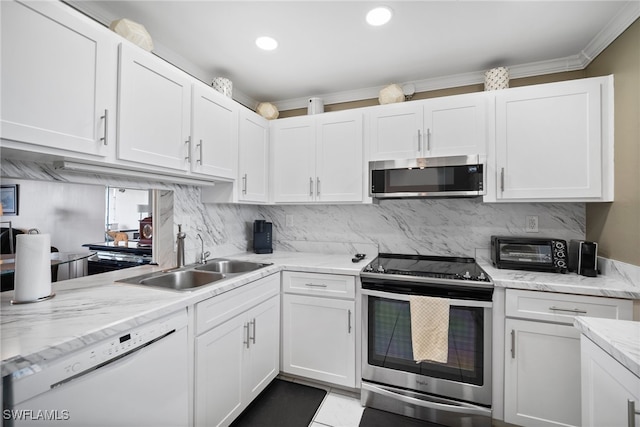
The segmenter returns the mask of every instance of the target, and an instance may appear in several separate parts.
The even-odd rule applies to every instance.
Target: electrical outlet
[[[287,214],[285,216],[285,225],[288,227],[292,227],[293,225],[293,215]]]
[[[538,228],[538,216],[536,215],[527,215],[526,218],[525,228],[525,232],[530,233],[536,233],[539,231]]]

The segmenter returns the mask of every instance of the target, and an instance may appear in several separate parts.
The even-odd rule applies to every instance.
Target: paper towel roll
[[[52,294],[51,279],[51,254],[50,235],[46,234],[21,234],[16,236],[15,272],[14,295],[14,303],[18,303],[35,302]]]

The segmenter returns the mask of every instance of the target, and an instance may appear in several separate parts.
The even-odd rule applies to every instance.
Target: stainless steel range
[[[362,367],[362,405],[369,406],[449,426],[491,426],[492,306],[493,282],[472,258],[390,254],[380,254],[361,273],[361,292],[363,300]],[[411,295],[432,296],[449,299],[448,359],[446,363],[426,361],[418,363],[413,359],[409,300]]]

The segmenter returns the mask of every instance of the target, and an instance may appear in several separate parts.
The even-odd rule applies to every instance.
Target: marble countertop
[[[611,319],[584,317],[575,317],[574,326],[584,335],[592,341],[638,377],[640,378],[640,322]]]
[[[519,270],[496,269],[487,258],[477,257],[477,262],[492,279],[496,287],[542,291],[595,296],[611,297],[627,299],[640,299],[640,284],[636,286],[616,276],[602,275],[595,277],[587,277],[572,273],[562,274],[558,273],[538,272]]]
[[[0,292],[1,374],[27,375],[33,370],[41,369],[48,361],[58,358],[84,346],[119,334],[139,325],[285,269],[335,274],[357,275],[367,262],[353,263],[349,254],[334,255],[315,253],[276,252],[265,255],[243,253],[224,257],[274,264],[259,270],[217,282],[189,292],[181,292],[113,282],[118,280],[155,271],[161,271],[161,267],[148,265],[53,283],[54,298],[34,304],[12,305],[13,291]]]

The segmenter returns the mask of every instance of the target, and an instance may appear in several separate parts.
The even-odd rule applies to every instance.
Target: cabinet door
[[[363,154],[362,117],[361,113],[346,112],[344,113],[332,113],[319,116],[316,122],[316,200],[326,202],[362,201],[363,185]]]
[[[588,79],[545,85],[505,90],[496,95],[496,143],[497,199],[564,199],[597,198],[602,196],[602,153],[601,80]]]
[[[5,139],[100,156],[106,155],[107,144],[113,142],[108,134],[108,120],[115,121],[115,94],[117,70],[116,46],[112,34],[96,25],[90,20],[58,2],[42,2],[20,3],[12,1],[0,1],[2,62],[1,83],[2,90],[1,109],[1,137]]]
[[[242,201],[257,202],[267,203],[268,199],[268,163],[269,141],[269,125],[268,120],[248,110],[242,109],[240,113],[239,138],[239,182],[240,180],[238,199]]]
[[[617,426],[632,426],[640,424],[640,414],[628,414],[628,400],[634,401],[636,411],[640,410],[640,379],[587,338],[581,335],[582,392],[582,425],[586,427]]]
[[[249,311],[246,315],[249,329],[249,350],[247,354],[245,382],[244,386],[246,403],[251,401],[279,374],[280,351],[280,296],[277,295]]]
[[[427,101],[424,105],[424,134],[425,138],[424,147],[426,155],[436,157],[440,156],[477,155],[486,153],[486,94],[473,94],[438,98]]]
[[[237,174],[238,152],[238,105],[231,99],[219,93],[212,88],[196,83],[193,87],[193,95],[191,155],[190,159],[192,172],[223,178],[235,179]]]
[[[243,409],[243,395],[244,355],[247,339],[247,325],[244,315],[240,315],[196,338],[195,371],[195,425],[205,427],[223,425],[227,425],[240,414]]]
[[[315,131],[313,123],[310,117],[297,117],[289,119],[283,119],[273,122],[272,133],[272,144],[273,156],[272,169],[274,198],[274,202],[306,202],[314,200],[315,188]]]
[[[421,157],[422,151],[423,137],[422,133],[423,125],[423,114],[422,103],[418,102],[391,104],[371,109],[369,114],[370,122],[370,153],[371,160],[407,159]]]
[[[355,387],[355,357],[354,302],[350,301],[286,294],[283,297],[283,371],[293,374],[348,387]]]
[[[525,426],[581,426],[580,381],[580,334],[573,326],[509,319],[505,321],[505,422]]]
[[[118,158],[148,165],[181,170],[188,169],[191,101],[191,81],[186,74],[136,46],[123,42],[120,47],[119,103],[118,130]]]

